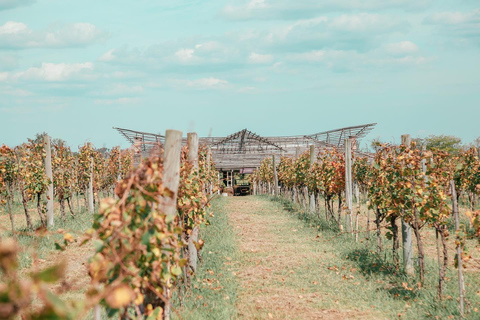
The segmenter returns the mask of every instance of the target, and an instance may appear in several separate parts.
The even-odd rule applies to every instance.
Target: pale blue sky
[[[213,1],[181,0],[134,1],[0,0],[0,143],[15,145],[43,130],[76,146],[88,140],[99,146],[127,145],[122,137],[111,128],[115,126],[162,134],[166,129],[195,130],[201,135],[223,136],[247,128],[261,135],[283,135],[310,134],[340,127],[375,122],[379,123],[367,140],[377,137],[390,141],[407,132],[415,137],[436,134],[458,135],[467,144],[480,134],[480,3],[476,0],[256,0]]]

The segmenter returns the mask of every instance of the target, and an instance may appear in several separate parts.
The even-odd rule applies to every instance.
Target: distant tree
[[[372,139],[369,146],[367,144],[367,149],[368,147],[374,150],[372,151],[375,152],[380,149],[381,145],[385,144],[385,142],[382,142],[380,138],[381,137],[377,137],[373,139]]]
[[[480,149],[480,136],[474,139],[472,144],[475,148]]]
[[[425,145],[428,150],[434,149],[438,149],[443,151],[452,152],[458,152],[461,148],[461,139],[455,136],[441,135],[430,135],[424,139]]]

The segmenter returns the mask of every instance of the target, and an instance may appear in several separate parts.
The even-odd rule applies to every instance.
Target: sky
[[[65,0],[0,0],[0,144],[17,145],[43,131],[75,147],[88,141],[99,147],[128,146],[127,142],[111,127],[117,127],[162,134],[168,128],[185,132],[196,131],[201,136],[225,136],[246,128],[262,136],[304,135],[359,124],[378,123],[364,141],[379,137],[382,141],[398,142],[401,135],[409,133],[414,137],[442,134],[459,136],[467,144],[480,135],[480,2],[475,0],[205,0],[69,1]]]

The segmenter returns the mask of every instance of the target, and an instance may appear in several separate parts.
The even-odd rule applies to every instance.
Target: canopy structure
[[[217,169],[224,171],[233,170],[235,171],[259,167],[261,162],[265,157],[274,155],[281,156],[297,156],[313,145],[318,149],[322,149],[337,148],[343,150],[344,142],[346,138],[352,138],[357,142],[368,134],[374,127],[376,123],[359,125],[321,132],[309,135],[269,137],[262,137],[251,131],[244,129],[234,133],[226,137],[207,137],[199,138],[201,144],[206,144],[211,150]],[[114,128],[131,143],[136,150],[144,156],[148,156],[152,150],[159,150],[155,147],[161,146],[164,141],[164,135],[143,132],[120,128]],[[186,144],[186,138],[184,138],[182,143]]]

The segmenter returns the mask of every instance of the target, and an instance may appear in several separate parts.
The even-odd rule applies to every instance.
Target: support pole
[[[316,209],[315,200],[315,194],[313,190],[312,190],[310,195],[309,208],[309,209],[311,213],[315,213]],[[316,146],[312,145],[310,147],[310,170],[312,170],[313,165],[315,162],[315,147]]]
[[[463,267],[462,252],[462,248],[459,240],[457,237],[456,253],[457,262],[458,266],[458,272],[459,294],[460,312],[462,319],[464,316],[464,303],[465,287],[463,275]],[[458,238],[459,230],[460,232],[459,213],[457,199],[457,195],[454,181],[451,179],[450,183],[452,198],[452,205],[454,218],[455,222],[455,227]]]
[[[180,175],[180,161],[182,137],[182,132],[175,130],[166,130],[164,148],[164,168],[162,181],[165,188],[169,189],[172,193],[172,195],[168,197],[164,197],[160,207],[167,216],[175,216],[177,213],[177,198]],[[166,301],[164,311],[164,319],[169,320],[171,311],[171,289],[168,284],[164,289]]]
[[[45,135],[44,138],[46,154],[45,161],[45,167],[46,175],[50,182],[47,188],[47,227],[54,227],[54,220],[53,203],[54,199],[53,180],[52,166],[51,143],[49,135]]]
[[[346,219],[346,231],[351,233],[352,229],[352,196],[353,198],[352,191],[352,139],[348,138],[345,141],[345,199],[347,208]]]
[[[90,160],[90,175],[88,187],[88,199],[89,213],[92,214],[94,213],[94,203],[93,184],[93,166],[94,162],[93,161],[93,156]],[[89,148],[93,148],[91,143],[88,144]]]
[[[195,226],[192,230],[190,235],[188,238],[189,267],[192,272],[195,273],[197,269],[197,259],[198,255],[197,250],[195,243],[198,242],[199,226]],[[187,135],[188,157],[188,161],[194,166],[194,171],[198,174],[199,165],[198,160],[198,141],[199,141],[197,133],[188,133]]]
[[[207,168],[207,177],[210,177],[211,163],[211,150],[208,146],[207,154],[207,158],[206,162]],[[211,182],[209,183],[208,184],[208,191],[209,195],[212,195],[213,191],[213,187]]]
[[[277,197],[278,197],[278,179],[276,167],[275,155],[272,155],[272,162],[273,176],[273,180],[274,196]]]
[[[408,275],[413,275],[414,273],[413,257],[412,236],[412,227],[402,219],[402,233],[403,255],[403,263],[405,271]],[[407,146],[411,146],[411,136],[408,134],[401,136],[401,140],[402,144]]]

